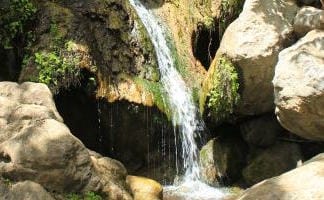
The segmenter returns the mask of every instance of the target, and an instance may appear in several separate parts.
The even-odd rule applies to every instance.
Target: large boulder
[[[203,180],[208,184],[213,186],[217,186],[220,181],[228,181],[233,182],[239,178],[242,169],[245,163],[245,147],[244,143],[240,140],[236,138],[223,138],[221,137],[210,140],[206,145],[201,148],[200,155],[201,175]]]
[[[237,200],[299,200],[311,200],[309,199],[318,200],[323,199],[324,195],[324,154],[319,154],[319,155],[310,160],[306,162],[301,166],[297,168],[279,176],[269,179],[257,184],[251,188],[245,191]]]
[[[208,75],[204,83],[204,93],[209,92],[214,86],[211,80],[219,62],[214,61],[224,57],[225,57],[233,62],[239,72],[241,93],[241,101],[237,109],[237,113],[244,115],[253,115],[263,113],[270,111],[274,108],[273,101],[273,87],[271,83],[274,73],[274,68],[277,61],[279,52],[292,42],[293,30],[292,23],[298,8],[294,0],[289,0],[285,1],[279,0],[247,0],[240,15],[226,30],[223,37],[215,58],[209,70]]]
[[[300,36],[304,36],[306,34],[310,31],[316,29],[324,29],[324,10],[319,9],[312,7],[304,7],[300,10],[299,10],[294,20],[294,29],[296,34]]]
[[[247,185],[252,185],[265,179],[277,176],[292,169],[296,167],[298,162],[302,159],[300,148],[297,144],[285,142],[277,142],[276,144],[266,149],[257,151],[253,154],[256,154],[248,161],[248,165],[243,169],[243,179]]]
[[[125,199],[132,199],[125,186],[126,176],[126,171],[121,164],[115,164],[107,158],[101,158],[99,157],[91,159],[89,152],[79,140],[71,134],[68,128],[63,124],[63,120],[58,113],[52,99],[52,95],[47,86],[43,84],[27,82],[20,85],[12,82],[0,82],[0,127],[1,131],[0,138],[0,175],[15,181],[19,181],[30,180],[40,184],[49,191],[55,191],[60,193],[71,192],[79,192],[94,191],[103,192],[107,195],[121,196]],[[111,185],[116,186],[119,190],[112,189]],[[110,174],[114,174],[113,177],[106,178]],[[110,198],[113,199],[121,199],[119,198]],[[120,182],[124,182],[123,186]]]
[[[273,81],[275,96],[276,114],[282,126],[292,132],[302,137],[312,140],[324,141],[324,81],[324,31],[317,30],[313,30],[300,40],[294,45],[282,51],[279,56],[279,60],[276,67],[275,75]]]

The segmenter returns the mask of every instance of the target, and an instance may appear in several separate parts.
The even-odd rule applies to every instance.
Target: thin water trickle
[[[129,0],[130,4],[134,7],[137,12],[149,35],[154,46],[161,76],[161,82],[167,94],[168,99],[172,112],[172,121],[174,126],[179,128],[181,143],[182,166],[180,166],[177,158],[176,161],[176,168],[178,174],[178,167],[181,167],[184,171],[184,176],[182,177],[180,182],[176,183],[172,186],[165,187],[166,194],[170,196],[173,194],[180,195],[179,197],[185,197],[186,200],[211,199],[220,199],[224,196],[224,192],[218,189],[210,187],[200,181],[200,171],[198,161],[198,148],[195,140],[200,137],[200,133],[203,128],[203,123],[197,116],[197,109],[193,101],[191,91],[187,87],[181,76],[176,69],[172,54],[165,37],[166,35],[165,31],[152,12],[146,8],[139,0]],[[177,148],[177,131],[175,131],[175,145]],[[164,141],[162,141],[162,153],[164,153]]]

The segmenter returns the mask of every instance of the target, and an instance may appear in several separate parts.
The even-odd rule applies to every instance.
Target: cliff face
[[[154,105],[159,94],[154,95],[152,91],[151,87],[146,87],[145,83],[150,86],[159,88],[159,74],[153,48],[141,23],[127,1],[60,1],[48,2],[36,1],[35,4],[38,7],[37,18],[35,22],[35,40],[26,54],[22,71],[19,80],[21,81],[32,80],[46,83],[56,94],[61,89],[67,88],[74,85],[78,85],[82,78],[82,71],[86,70],[92,74],[91,81],[97,84],[96,96],[106,98],[109,102],[113,102],[117,100],[126,100],[133,102],[150,106]]]

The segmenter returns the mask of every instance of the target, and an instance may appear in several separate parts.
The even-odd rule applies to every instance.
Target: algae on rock
[[[212,66],[212,70],[208,80],[206,80],[202,93],[200,97],[200,110],[202,114],[206,110],[208,114],[207,115],[214,121],[219,123],[220,122],[227,119],[234,111],[235,106],[237,105],[240,99],[239,90],[239,80],[238,73],[234,65],[228,58],[222,56],[215,59],[211,66]]]

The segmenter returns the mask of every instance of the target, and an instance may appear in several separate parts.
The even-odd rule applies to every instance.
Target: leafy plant
[[[46,84],[51,88],[54,93],[57,93],[60,88],[67,88],[72,85],[76,85],[79,84],[80,70],[78,66],[79,62],[79,58],[74,56],[71,52],[66,49],[64,49],[60,52],[53,51],[49,52],[42,51],[34,53],[35,60],[34,60],[37,66],[37,70],[39,71],[38,80],[36,81]]]
[[[25,30],[25,24],[33,18],[37,10],[36,8],[30,0],[10,0],[9,3],[8,7],[0,8],[0,27],[2,27],[0,30],[0,45],[7,49],[12,48],[13,46],[13,39],[17,37],[19,35],[23,35]]]
[[[223,56],[218,61],[215,71],[213,75],[213,87],[207,95],[208,99],[207,106],[213,117],[218,122],[227,118],[231,114],[233,113],[235,107],[240,100],[239,91],[239,81],[238,74],[232,62],[227,58]]]

